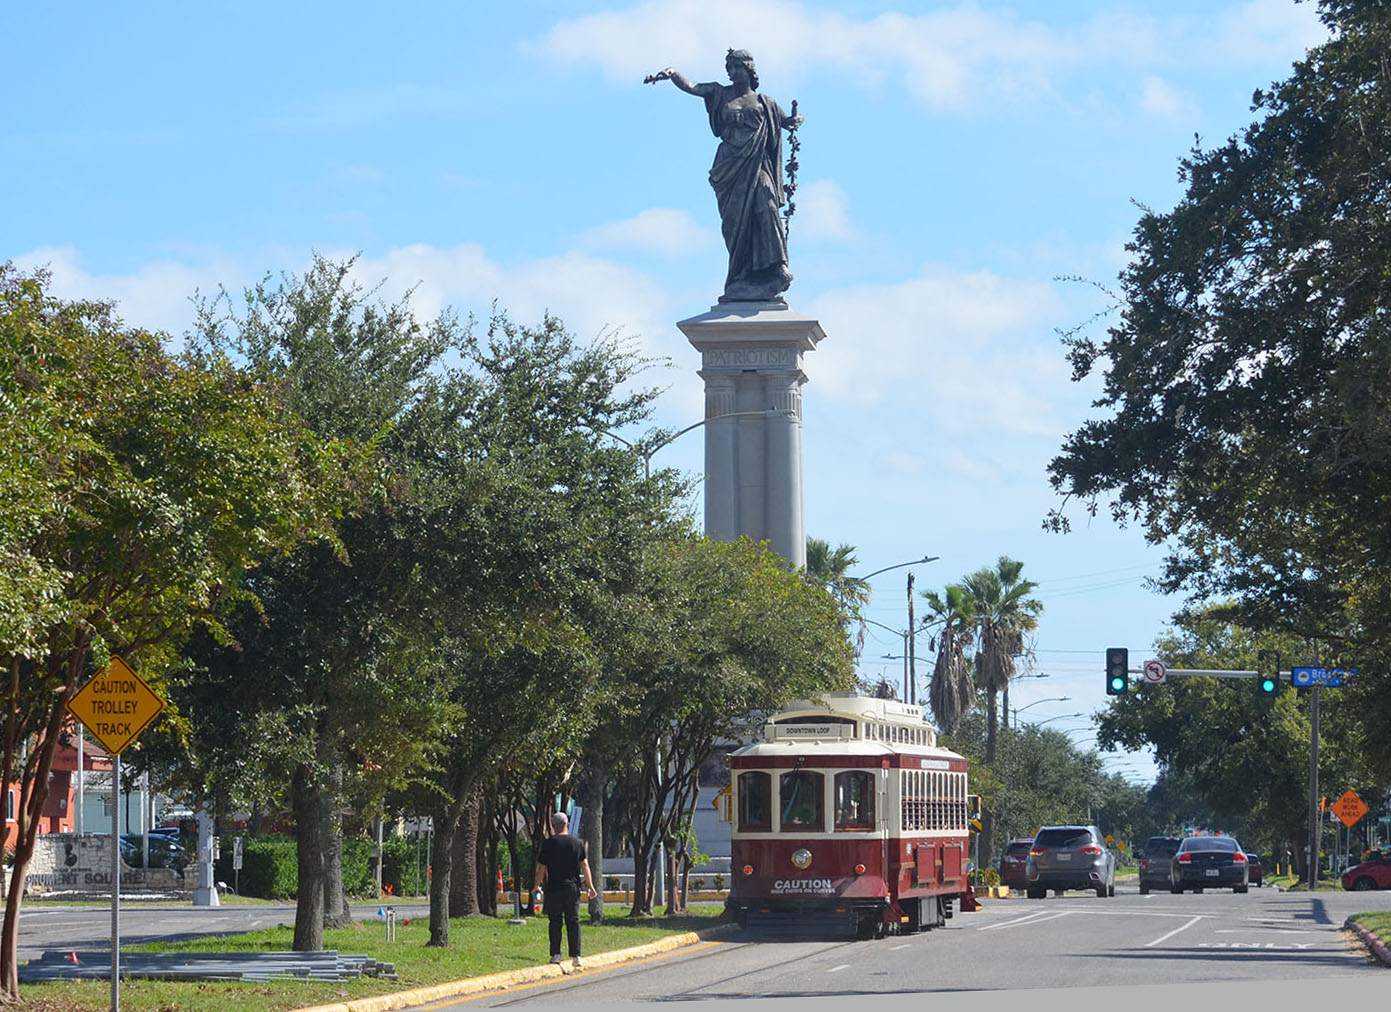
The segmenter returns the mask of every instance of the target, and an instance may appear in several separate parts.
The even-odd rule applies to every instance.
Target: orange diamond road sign
[[[121,753],[164,708],[164,701],[119,657],[113,656],[108,666],[86,683],[67,704],[68,712],[81,721],[106,750],[114,755]]]
[[[1369,811],[1368,807],[1355,792],[1349,789],[1331,806],[1332,810],[1349,829]]]

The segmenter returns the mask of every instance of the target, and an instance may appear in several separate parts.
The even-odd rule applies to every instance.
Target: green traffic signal
[[[1271,650],[1262,650],[1258,652],[1257,665],[1257,675],[1258,693],[1262,698],[1275,697],[1279,691],[1279,652]]]
[[[1129,679],[1128,674],[1128,648],[1116,647],[1106,649],[1106,695],[1118,695],[1125,694],[1128,688]]]

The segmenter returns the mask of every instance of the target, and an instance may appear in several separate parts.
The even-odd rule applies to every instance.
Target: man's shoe
[[[562,958],[560,954],[555,954],[550,957],[550,964],[560,964],[563,962]]]
[[[584,964],[581,956],[576,956],[573,960],[572,964],[574,968],[582,968]]]

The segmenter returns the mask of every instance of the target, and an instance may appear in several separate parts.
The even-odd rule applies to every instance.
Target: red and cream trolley
[[[732,824],[732,876],[727,908],[745,926],[802,933],[851,932],[865,938],[938,927],[953,913],[953,900],[968,897],[968,828],[967,759],[935,745],[936,736],[918,706],[849,694],[829,694],[821,699],[797,702],[767,720],[763,740],[731,753],[731,795],[725,812]]]

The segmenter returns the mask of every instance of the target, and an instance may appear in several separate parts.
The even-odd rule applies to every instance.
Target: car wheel
[[[1196,894],[1202,894],[1204,891],[1204,887],[1198,886],[1193,888],[1193,892]]]
[[[1097,887],[1095,891],[1098,898],[1106,898],[1108,893],[1107,886],[1103,883]]]
[[[1234,887],[1234,893],[1244,894],[1248,892],[1248,885],[1239,885]]]
[[[1115,897],[1115,885],[1113,880],[1108,886],[1107,895],[1109,897]]]
[[[1170,887],[1170,892],[1173,894],[1182,894],[1184,890],[1182,886],[1175,884]]]
[[[1141,895],[1147,895],[1149,892],[1149,886],[1144,884],[1140,884],[1139,891]]]
[[[1370,891],[1376,889],[1376,883],[1371,877],[1365,876],[1360,876],[1353,884],[1354,891]]]

